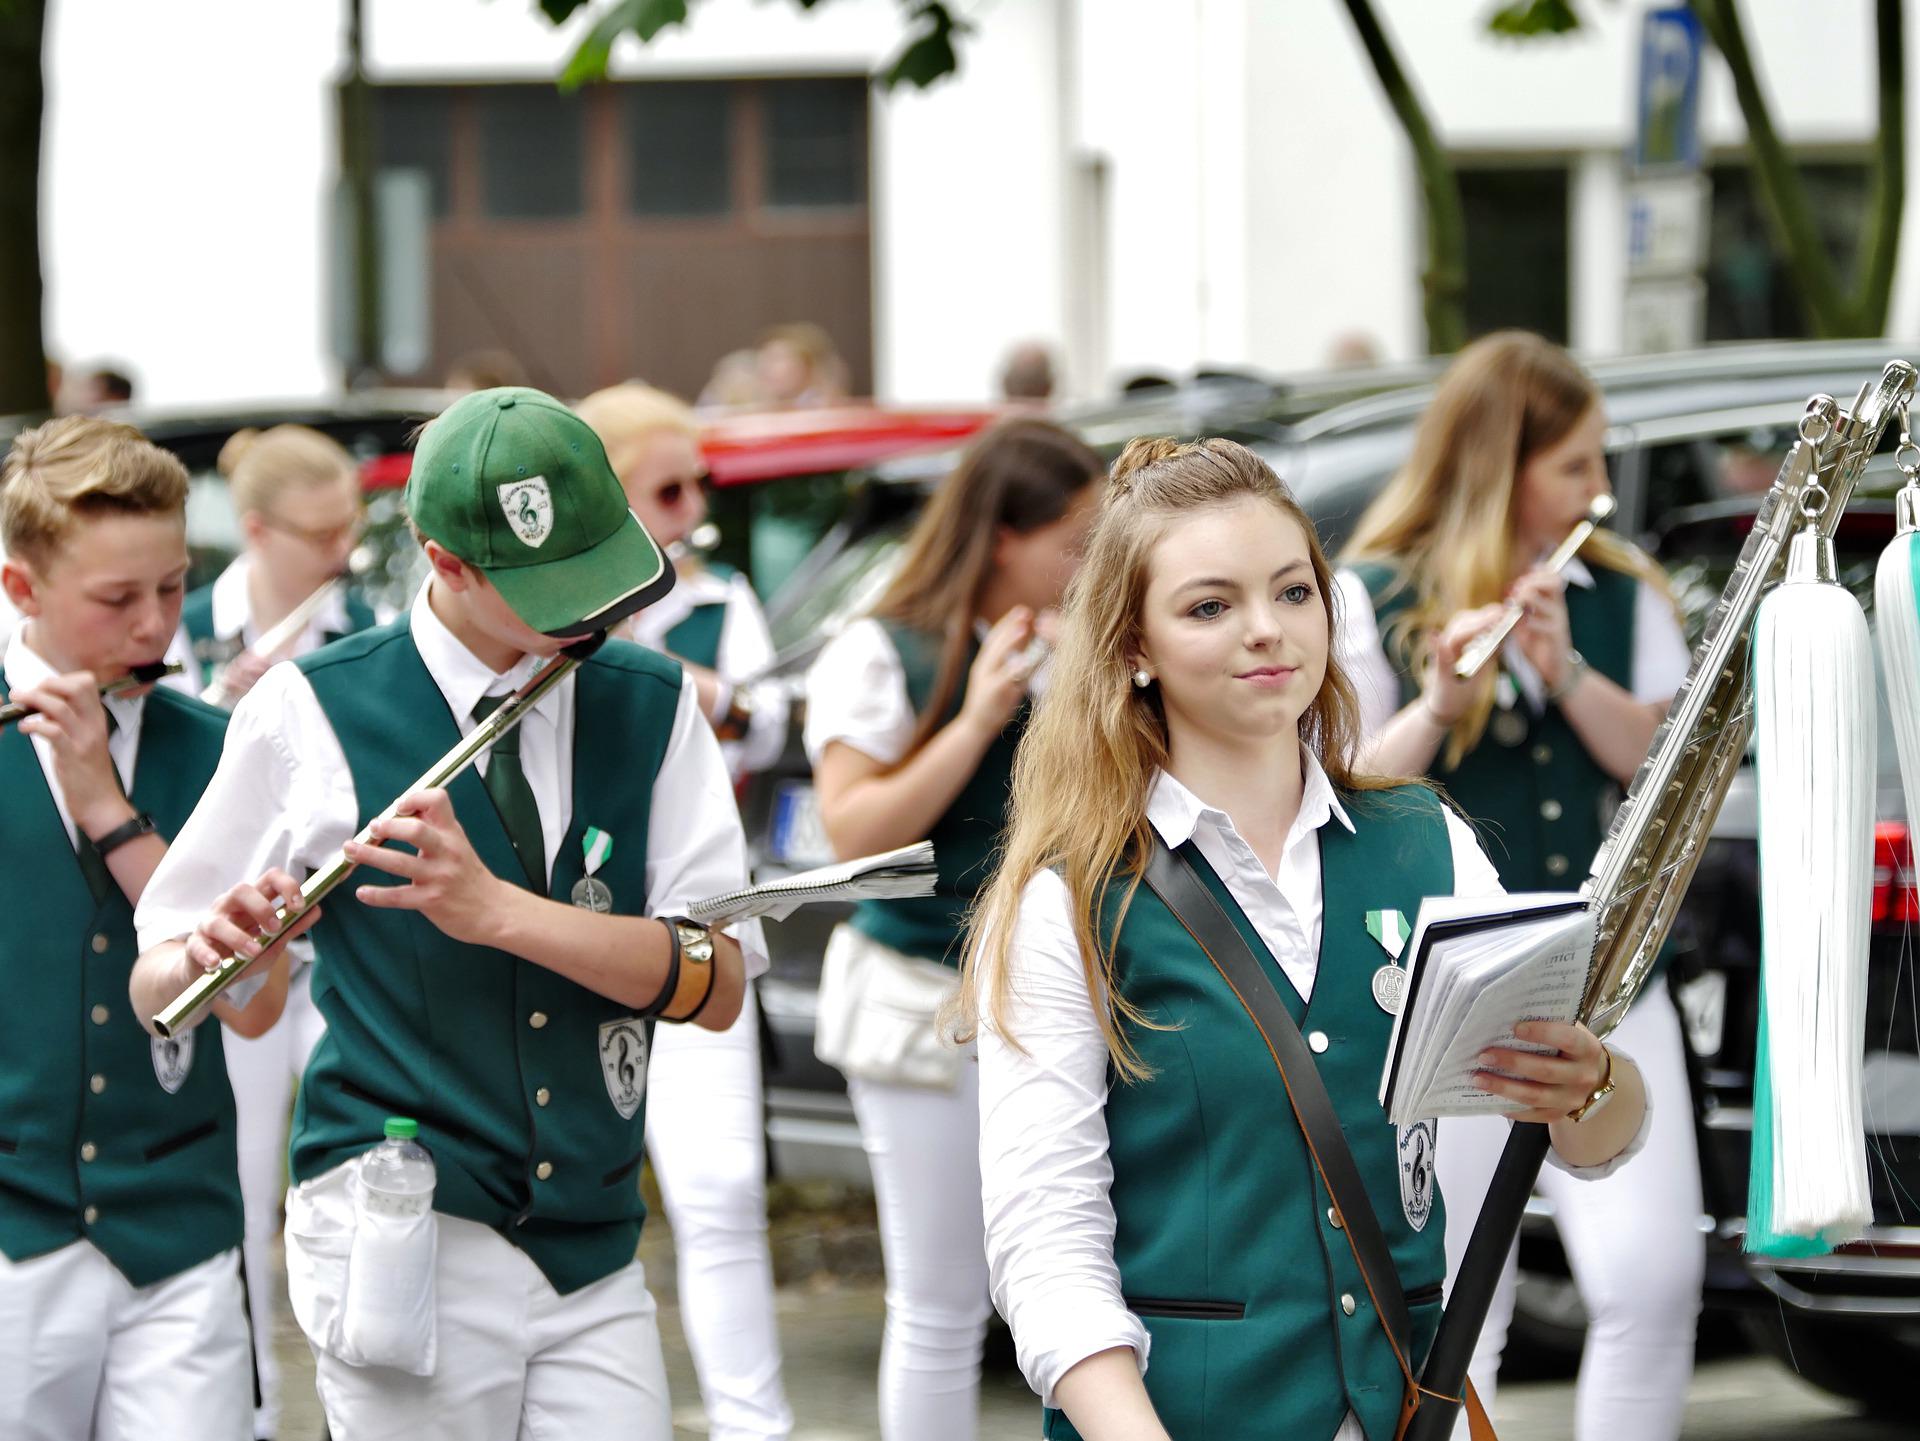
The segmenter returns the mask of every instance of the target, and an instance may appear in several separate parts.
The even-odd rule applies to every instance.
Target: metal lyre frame
[[[1805,528],[1829,538],[1888,422],[1906,413],[1920,374],[1897,360],[1861,390],[1849,412],[1823,394],[1810,399],[1796,442],[1756,515],[1755,523],[1692,659],[1687,679],[1675,696],[1581,889],[1597,916],[1596,941],[1579,1017],[1602,1039],[1617,1026],[1653,969],[1731,780],[1746,753],[1752,714],[1747,682],[1752,621],[1763,596],[1785,571],[1789,539]],[[1424,1399],[1406,1428],[1405,1441],[1449,1441],[1461,1401],[1467,1367],[1549,1143],[1548,1126],[1517,1123],[1503,1152],[1421,1376]]]

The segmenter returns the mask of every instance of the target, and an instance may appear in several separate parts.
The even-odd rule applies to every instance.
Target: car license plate
[[[785,782],[777,789],[773,808],[769,851],[772,859],[783,864],[804,867],[828,864],[835,858],[825,833],[814,788],[809,783]]]

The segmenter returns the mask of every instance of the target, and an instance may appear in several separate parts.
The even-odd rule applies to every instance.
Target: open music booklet
[[[1522,1107],[1477,1088],[1472,1080],[1481,1052],[1492,1046],[1538,1051],[1545,1048],[1517,1041],[1512,1028],[1521,1020],[1573,1021],[1585,989],[1595,937],[1595,917],[1582,897],[1569,893],[1536,893],[1475,898],[1431,897],[1424,900],[1405,953],[1410,959],[1404,1002],[1395,1020],[1380,1089],[1380,1101],[1396,1126],[1439,1116],[1511,1112]]]

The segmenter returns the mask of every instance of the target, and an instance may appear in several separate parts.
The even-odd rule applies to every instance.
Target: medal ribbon
[[[613,854],[613,837],[596,827],[589,827],[583,837],[584,872],[588,876],[594,875]]]
[[[1410,928],[1403,912],[1391,908],[1366,911],[1365,923],[1368,933],[1397,961],[1410,935]]]

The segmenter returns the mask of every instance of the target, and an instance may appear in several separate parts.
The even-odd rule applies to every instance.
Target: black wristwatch
[[[158,828],[151,816],[141,811],[124,823],[98,839],[89,838],[97,854],[103,858],[120,847],[143,836],[156,833]]]

